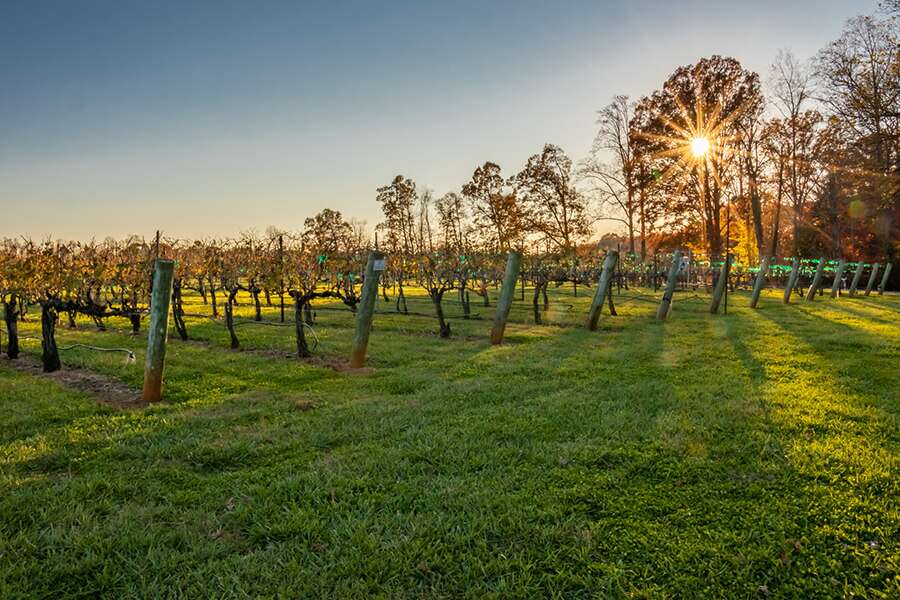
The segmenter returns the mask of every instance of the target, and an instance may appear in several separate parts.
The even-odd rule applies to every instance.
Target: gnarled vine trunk
[[[542,324],[541,311],[539,304],[540,297],[542,284],[535,282],[533,296],[533,308],[534,322],[538,325]]]
[[[254,320],[258,322],[262,320],[261,313],[260,293],[261,289],[253,283],[251,283],[250,288],[250,292],[254,303],[254,307],[255,311]]]
[[[213,318],[217,318],[219,315],[217,302],[217,298],[215,290],[215,285],[210,281],[210,289],[209,287],[211,306],[212,308]]]
[[[439,334],[441,338],[449,338],[451,334],[450,324],[446,320],[443,310],[442,304],[442,300],[444,292],[441,290],[432,290],[431,295],[439,325]]]
[[[235,331],[233,317],[233,307],[236,296],[238,292],[238,288],[236,287],[229,292],[225,306],[225,324],[230,336],[230,349],[238,349],[240,344]]]
[[[141,317],[140,313],[138,312],[136,308],[133,308],[129,315],[129,318],[132,329],[132,334],[136,335],[140,333]]]
[[[4,317],[8,336],[7,351],[7,355],[9,359],[14,359],[18,358],[20,350],[18,332],[18,323],[19,310],[18,308],[19,302],[16,296],[12,296],[10,299],[4,302],[4,307],[5,313]]]
[[[181,279],[176,278],[173,282],[172,303],[173,318],[178,335],[182,341],[188,341],[188,336],[183,316],[182,283]]]
[[[407,303],[403,287],[401,282],[399,289],[396,304],[396,310],[401,313],[408,314],[408,310]]]
[[[608,302],[608,306],[611,316],[618,316],[614,304],[613,299],[612,286],[610,286],[608,292],[607,296]]]
[[[55,337],[55,329],[58,318],[57,310],[49,300],[41,305],[42,345],[42,357],[43,371],[48,373],[58,371],[61,367],[61,363]]]
[[[297,351],[299,358],[306,358],[311,356],[305,336],[305,326],[302,311],[307,302],[301,294],[292,294],[294,298],[294,317]]]

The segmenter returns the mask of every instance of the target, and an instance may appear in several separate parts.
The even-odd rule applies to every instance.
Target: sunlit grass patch
[[[553,313],[553,325],[532,324],[530,299],[519,303],[502,346],[489,345],[490,318],[452,320],[453,338],[441,340],[433,317],[378,313],[370,345],[369,371],[355,376],[320,363],[293,358],[291,328],[245,325],[238,329],[244,351],[229,351],[223,325],[206,318],[187,323],[192,341],[169,340],[165,403],[129,412],[99,405],[87,394],[0,366],[0,596],[19,596],[359,596],[664,596],[753,597],[762,586],[780,597],[838,597],[848,594],[891,597],[898,590],[898,451],[900,440],[900,338],[890,319],[900,308],[898,297],[823,299],[784,306],[778,293],[766,292],[758,310],[748,309],[746,292],[730,294],[728,315],[710,316],[704,292],[679,292],[669,321],[656,323],[653,303],[627,299],[653,290],[624,290],[615,296],[620,316],[603,315],[596,333],[582,328],[591,293],[551,289],[551,303],[573,307]],[[145,340],[113,319],[104,333],[83,322],[77,330],[59,329],[60,342],[132,348],[137,361],[81,348],[63,352],[63,363],[94,371],[139,389]],[[315,325],[319,355],[333,361],[348,355],[353,323],[350,312],[319,310]],[[23,323],[23,334],[37,336],[38,323]],[[278,322],[278,308],[265,308],[265,320]],[[40,347],[26,340],[23,351],[33,358]],[[252,317],[252,306],[242,300],[240,318]],[[210,311],[193,297],[190,312]]]

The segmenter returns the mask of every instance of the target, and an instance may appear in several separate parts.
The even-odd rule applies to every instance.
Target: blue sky
[[[836,36],[847,17],[875,11],[875,1],[721,2],[307,2],[173,2],[0,0],[0,194],[4,208],[0,234],[81,238],[149,234],[158,228],[174,236],[231,235],[272,225],[299,230],[304,218],[327,206],[376,224],[380,216],[374,190],[400,172],[439,194],[458,190],[479,163],[492,159],[511,175],[547,141],[560,145],[576,160],[588,154],[594,133],[595,111],[620,92],[636,97],[656,89],[675,67],[715,53],[730,55],[764,76],[779,47],[806,58]]]

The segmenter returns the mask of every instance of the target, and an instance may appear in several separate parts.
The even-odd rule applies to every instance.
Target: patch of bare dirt
[[[275,349],[245,348],[241,347],[233,352],[295,360],[316,366],[330,369],[340,373],[352,375],[365,375],[374,373],[375,371],[373,367],[352,368],[349,363],[349,359],[339,357],[315,354],[307,358],[298,358],[298,354]]]
[[[303,360],[308,363],[323,367],[329,368],[337,372],[353,375],[367,375],[375,372],[374,368],[370,367],[352,368],[348,359],[322,355],[315,355]]]
[[[135,409],[147,406],[143,399],[141,392],[133,389],[123,382],[89,370],[64,366],[58,371],[51,373],[44,373],[41,362],[33,357],[21,356],[15,360],[4,359],[4,364],[19,371],[43,378],[54,380],[63,387],[84,392],[92,396],[99,403],[119,409]]]

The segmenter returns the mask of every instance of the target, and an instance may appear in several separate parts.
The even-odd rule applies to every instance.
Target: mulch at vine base
[[[41,362],[33,357],[23,355],[14,360],[5,359],[3,364],[22,372],[56,381],[61,386],[91,395],[98,403],[119,409],[135,409],[147,407],[148,403],[143,400],[142,393],[120,381],[89,370],[64,366],[58,371],[51,373],[44,373]]]

